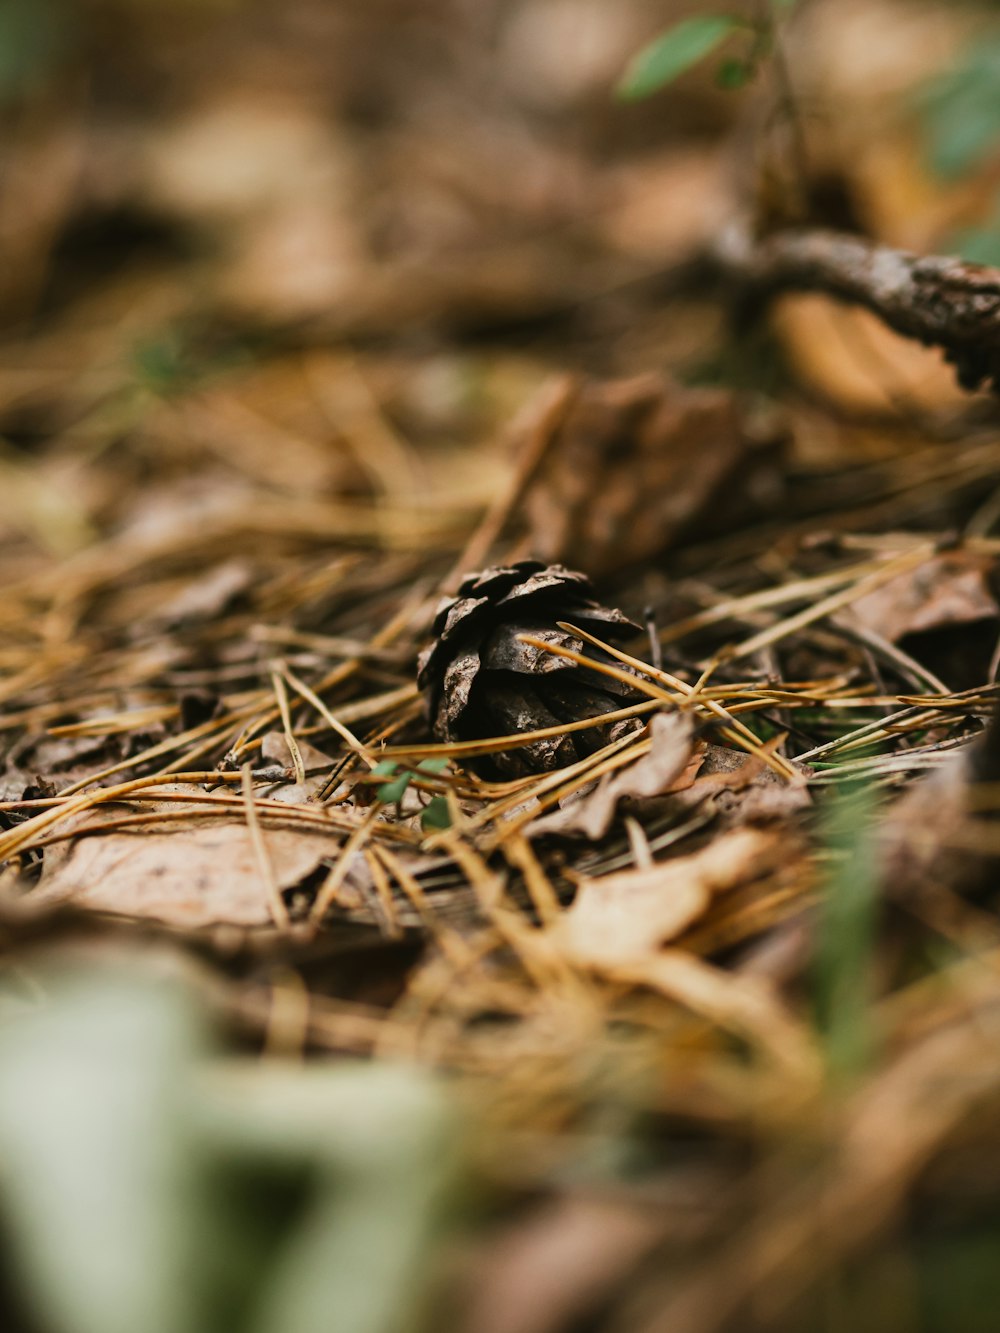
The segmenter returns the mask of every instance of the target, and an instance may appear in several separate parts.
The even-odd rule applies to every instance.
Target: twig
[[[859,236],[822,229],[788,229],[755,240],[749,225],[741,219],[722,231],[713,249],[714,262],[735,286],[745,309],[753,308],[783,291],[816,291],[868,309],[899,334],[942,349],[947,360],[954,364],[960,385],[972,391],[986,382],[1000,392],[1000,270],[945,256],[923,256],[885,246]]]

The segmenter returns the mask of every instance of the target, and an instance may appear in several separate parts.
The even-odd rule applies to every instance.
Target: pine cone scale
[[[418,678],[435,735],[445,742],[476,740],[543,729],[607,713],[644,697],[637,689],[521,640],[525,633],[552,646],[568,648],[597,662],[610,658],[557,624],[562,620],[593,628],[594,635],[610,639],[629,637],[639,629],[619,611],[597,603],[585,575],[559,567],[526,561],[470,575],[462,583],[456,597],[445,599],[438,608],[433,627],[436,637],[420,657]],[[469,767],[486,776],[518,776],[565,767],[609,742],[609,728],[596,726],[470,761]]]

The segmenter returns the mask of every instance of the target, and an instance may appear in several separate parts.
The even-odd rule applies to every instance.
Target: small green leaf
[[[413,777],[412,773],[406,772],[396,779],[382,785],[378,790],[378,799],[384,804],[392,804],[401,800]]]
[[[660,35],[637,53],[630,63],[617,87],[618,96],[627,100],[635,100],[648,96],[667,85],[710,53],[735,30],[746,25],[742,20],[731,16],[716,15],[690,18],[681,22]]]
[[[376,793],[377,799],[384,804],[391,804],[401,800],[413,776],[411,772],[405,772],[393,781],[388,781],[379,786]],[[394,760],[380,761],[372,771],[372,776],[391,778],[397,771],[399,766]]]
[[[420,762],[417,767],[420,772],[435,774],[442,772],[446,769],[450,761],[446,758],[428,758]]]
[[[421,826],[424,831],[435,829],[445,829],[451,827],[451,816],[446,799],[442,796],[434,796],[421,813],[420,820]]]

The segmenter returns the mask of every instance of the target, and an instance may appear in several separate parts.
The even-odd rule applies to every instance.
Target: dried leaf
[[[686,806],[699,806],[712,800],[715,810],[729,823],[735,825],[780,819],[809,807],[812,802],[805,781],[807,770],[803,769],[801,782],[787,782],[767,766],[759,755],[750,755],[718,745],[709,745],[705,751],[700,773],[691,784],[677,790],[676,800]]]
[[[248,560],[234,559],[217,565],[199,577],[189,581],[177,595],[161,607],[157,619],[167,626],[181,626],[189,622],[209,620],[221,614],[250,589],[254,580],[254,571]]]
[[[905,572],[855,601],[843,615],[849,621],[860,624],[894,643],[912,633],[996,618],[1000,610],[991,582],[995,562],[988,557],[964,550],[943,553],[914,569]]]
[[[609,831],[620,803],[625,800],[660,796],[675,788],[682,777],[693,778],[701,764],[701,755],[694,752],[693,722],[689,714],[659,713],[652,718],[649,725],[652,744],[648,752],[627,767],[608,775],[590,790],[571,799],[563,807],[534,821],[526,829],[528,837],[556,833],[566,835],[579,834],[596,841]]]
[[[994,793],[1000,776],[1000,715],[996,715],[985,733],[966,749],[946,757],[941,766],[909,788],[880,823],[876,841],[881,880],[890,894],[903,897],[946,889],[976,900],[995,895],[1000,854],[1000,813]]]
[[[543,559],[582,565],[597,576],[650,558],[671,545],[681,533],[708,522],[716,529],[727,519],[726,500],[731,518],[757,493],[769,475],[778,480],[765,448],[756,447],[743,429],[731,394],[715,390],[686,390],[656,374],[585,385],[561,422],[536,482],[526,499],[530,548]],[[738,475],[740,494],[725,494]]]
[[[655,1210],[616,1200],[570,1197],[541,1206],[530,1218],[518,1220],[489,1247],[489,1252],[475,1276],[475,1286],[462,1328],[470,1333],[555,1333],[589,1311],[604,1292],[622,1277],[652,1245],[663,1228],[663,1219]]]
[[[234,820],[212,826],[201,824],[173,825],[170,832],[113,833],[83,837],[74,842],[65,858],[43,878],[31,898],[40,905],[70,901],[81,908],[159,922],[191,930],[223,923],[246,927],[267,925],[271,920],[267,888],[245,824]],[[290,889],[316,870],[322,860],[336,852],[336,842],[328,835],[280,829],[264,829],[264,840],[276,880],[281,889]]]
[[[597,968],[615,967],[655,954],[664,943],[677,937],[706,911],[714,895],[734,888],[755,876],[772,858],[778,844],[775,835],[752,829],[740,829],[721,834],[700,851],[643,869],[634,869],[581,881],[576,900],[550,932],[561,948],[576,961]]]
[[[897,415],[901,401],[925,411],[955,409],[962,403],[963,391],[956,385],[954,375],[936,352],[890,330],[873,315],[862,309],[838,305],[827,297],[795,294],[778,302],[772,316],[780,340],[792,364],[806,384],[847,413]]]

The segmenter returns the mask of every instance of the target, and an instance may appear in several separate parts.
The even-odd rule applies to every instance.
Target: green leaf
[[[394,781],[388,781],[379,786],[376,793],[377,799],[386,805],[400,801],[414,775],[409,772],[405,772]],[[399,766],[397,762],[392,760],[385,760],[378,763],[372,771],[372,776],[391,778],[397,773]]]
[[[413,777],[413,773],[407,772],[396,779],[380,786],[377,793],[379,801],[385,804],[392,804],[401,800]]]
[[[420,818],[421,827],[426,831],[436,829],[445,829],[451,827],[451,816],[446,799],[442,796],[435,796],[422,811]]]
[[[200,1226],[195,1153],[184,1102],[188,1072],[206,1044],[203,1025],[188,995],[173,984],[149,982],[126,970],[107,974],[71,973],[49,978],[44,1005],[0,1022],[0,1155],[4,1165],[2,1202],[16,1269],[48,1330],[59,1333],[208,1333],[196,1286],[188,1279],[200,1248],[212,1240]]]
[[[747,25],[736,17],[715,15],[690,18],[667,30],[638,52],[630,63],[617,87],[618,96],[627,100],[641,99],[663,88],[710,53],[735,30]]]
[[[753,77],[756,72],[755,66],[751,62],[735,58],[727,58],[721,62],[715,76],[715,81],[718,86],[727,90],[736,90],[745,86]]]
[[[440,773],[446,769],[450,761],[446,758],[429,758],[420,762],[417,767],[418,771],[433,774]]]

